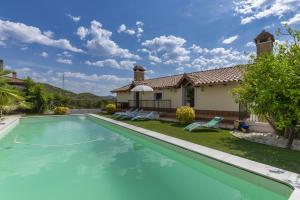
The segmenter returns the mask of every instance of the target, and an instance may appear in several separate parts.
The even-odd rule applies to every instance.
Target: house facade
[[[223,116],[227,122],[231,122],[234,120],[245,117],[245,110],[242,105],[238,104],[234,99],[231,92],[242,80],[246,65],[238,65],[236,66],[196,72],[150,79],[144,79],[145,68],[136,65],[133,69],[134,73],[134,80],[129,84],[113,90],[117,97],[117,104],[118,108],[138,107],[147,110],[155,110],[163,112],[167,115],[174,116],[177,108],[185,105],[193,107],[196,113],[196,117],[202,119],[208,119],[217,116]],[[262,54],[272,52],[273,50],[274,35],[264,31],[255,38],[255,42],[257,47],[257,52],[258,56]],[[152,87],[154,91],[152,92],[131,92],[131,89],[138,85],[146,85]]]
[[[12,73],[5,75],[4,76],[7,81],[8,84],[14,87],[18,88],[23,89],[25,88],[25,84],[24,80],[17,77],[17,73],[16,72],[12,72]],[[0,71],[3,71],[5,66],[4,64],[4,60],[1,60],[0,58]]]

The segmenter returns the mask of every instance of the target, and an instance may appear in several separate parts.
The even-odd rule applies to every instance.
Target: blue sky
[[[37,81],[50,83],[57,86],[62,87],[62,74],[65,74],[66,88],[75,92],[90,92],[100,95],[109,95],[112,89],[131,82],[133,77],[132,68],[134,64],[143,65],[147,70],[147,78],[229,66],[248,62],[248,55],[256,51],[253,42],[254,37],[264,29],[272,33],[284,23],[299,29],[300,25],[300,0],[150,0],[121,0],[117,1],[91,0],[64,1],[52,0],[32,0],[22,1],[10,0],[1,2],[0,13],[0,58],[5,60],[7,69],[15,69],[20,77],[31,76]]]

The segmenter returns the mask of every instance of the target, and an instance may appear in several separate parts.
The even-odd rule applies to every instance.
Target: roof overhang
[[[195,81],[191,81],[193,80],[186,74],[183,74],[183,75],[176,85],[175,87],[177,88],[181,86],[184,81],[186,81],[193,86],[196,86],[194,82]]]

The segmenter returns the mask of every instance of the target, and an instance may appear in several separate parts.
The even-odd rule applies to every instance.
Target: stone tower
[[[137,65],[133,68],[134,74],[134,81],[144,81],[144,77],[145,69],[141,66]]]
[[[273,53],[273,43],[275,42],[274,35],[264,30],[255,38],[255,42],[257,50],[257,56],[263,55],[264,54]]]
[[[4,60],[0,59],[0,71],[3,71],[4,69]]]

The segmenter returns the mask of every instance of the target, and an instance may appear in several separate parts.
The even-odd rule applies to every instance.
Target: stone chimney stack
[[[262,56],[260,55],[266,54],[273,53],[273,44],[275,41],[274,35],[264,30],[255,38],[255,42],[257,50],[257,57]]]
[[[17,73],[16,72],[12,72],[12,78],[17,78]]]
[[[0,71],[3,71],[4,69],[4,60],[0,59]]]
[[[133,68],[134,74],[134,81],[144,81],[144,77],[145,69],[141,66],[137,65]]]

